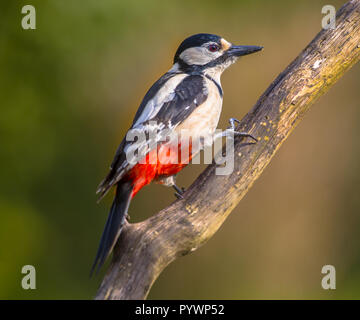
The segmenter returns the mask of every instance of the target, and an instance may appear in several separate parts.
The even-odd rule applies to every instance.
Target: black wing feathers
[[[166,126],[170,120],[173,125],[177,125],[186,120],[188,116],[192,113],[197,106],[202,104],[206,100],[207,96],[207,91],[204,82],[203,76],[199,75],[189,75],[181,81],[175,90],[174,98],[170,101],[164,103],[162,107],[157,114],[152,120],[164,123]]]

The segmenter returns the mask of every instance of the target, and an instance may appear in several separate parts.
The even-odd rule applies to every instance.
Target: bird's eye
[[[212,44],[208,46],[208,50],[211,52],[215,52],[219,50],[219,46],[215,44]]]

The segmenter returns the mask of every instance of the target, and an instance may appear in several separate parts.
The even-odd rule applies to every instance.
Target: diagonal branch
[[[281,73],[260,98],[254,107],[242,120],[239,126],[239,130],[249,132],[260,139],[256,145],[246,145],[239,139],[235,139],[235,161],[233,174],[222,176],[215,174],[216,164],[209,165],[187,191],[184,200],[177,201],[150,218],[140,223],[125,225],[115,250],[113,260],[97,293],[96,299],[145,299],[152,285],[164,268],[177,258],[195,250],[211,238],[263,171],[281,145],[317,98],[324,94],[337,80],[360,59],[360,0],[351,0],[338,11],[335,30],[322,30],[294,61]]]

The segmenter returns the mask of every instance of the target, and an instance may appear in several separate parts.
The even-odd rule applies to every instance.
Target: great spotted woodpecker
[[[184,40],[176,51],[172,68],[153,84],[145,96],[136,114],[129,132],[134,130],[145,133],[148,138],[150,130],[156,130],[155,139],[143,151],[137,154],[137,160],[142,159],[146,161],[132,161],[129,156],[135,145],[139,146],[139,141],[135,142],[131,139],[124,138],[117,150],[108,174],[99,186],[97,191],[101,199],[114,185],[116,189],[115,197],[103,232],[98,250],[91,272],[97,267],[98,271],[111,252],[119,236],[127,215],[128,208],[131,200],[141,188],[153,181],[175,188],[177,197],[182,198],[183,189],[176,186],[174,176],[188,164],[190,160],[199,150],[193,146],[191,141],[200,137],[204,138],[213,135],[218,124],[222,106],[223,92],[220,81],[221,73],[241,56],[250,54],[262,50],[261,46],[236,46],[219,36],[211,34],[196,34]],[[160,138],[164,132],[176,133],[182,136],[175,146],[180,152],[188,155],[184,159],[176,157],[176,161],[160,161],[161,158],[168,158],[174,143],[166,142]],[[182,143],[186,138],[188,151],[184,152]],[[230,119],[231,130],[235,131],[234,119]],[[240,135],[254,138],[248,133],[234,132]]]

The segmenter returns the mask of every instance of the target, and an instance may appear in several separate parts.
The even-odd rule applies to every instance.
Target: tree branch
[[[216,164],[209,165],[187,191],[183,200],[177,201],[150,218],[140,223],[125,225],[114,251],[114,257],[95,298],[100,299],[145,299],[152,285],[164,268],[177,258],[195,250],[211,238],[263,171],[276,152],[316,99],[322,95],[348,70],[360,59],[360,0],[351,0],[338,11],[335,30],[322,30],[294,61],[280,74],[260,98],[252,109],[242,120],[238,130],[249,132],[260,139],[257,144],[245,145],[241,139],[235,139],[235,161],[233,173],[225,176],[215,175]]]

